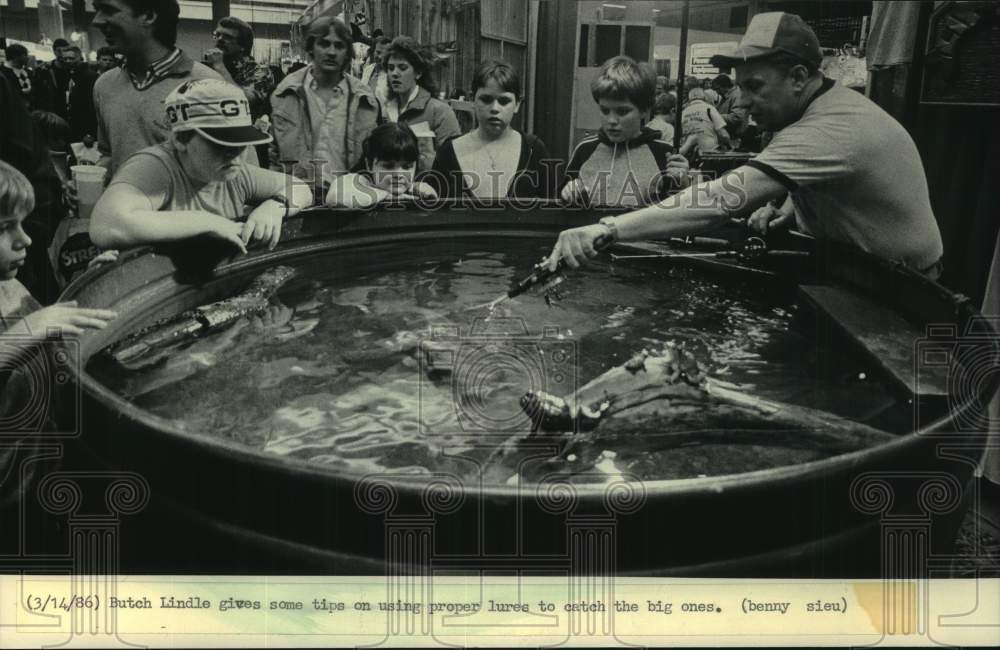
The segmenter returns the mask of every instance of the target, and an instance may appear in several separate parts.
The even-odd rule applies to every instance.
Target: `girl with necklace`
[[[509,126],[519,109],[523,98],[520,78],[510,65],[504,61],[492,60],[480,64],[473,79],[473,98],[478,120],[477,129],[444,144],[438,151],[431,174],[425,179],[443,197],[472,197],[480,199],[514,198],[547,198],[554,195],[556,175],[544,143],[533,135],[521,133]]]

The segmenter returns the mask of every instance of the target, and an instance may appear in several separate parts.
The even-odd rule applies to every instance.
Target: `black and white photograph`
[[[1000,645],[1000,2],[993,0],[3,0],[0,14],[0,647],[164,647],[674,645]]]

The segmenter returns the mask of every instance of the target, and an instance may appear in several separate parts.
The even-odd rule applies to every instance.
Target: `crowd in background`
[[[52,302],[66,282],[103,249],[209,233],[250,245],[256,225],[236,236],[233,221],[252,213],[252,207],[230,205],[235,195],[206,201],[187,185],[233,184],[232,178],[204,173],[205,165],[259,167],[308,184],[313,202],[361,208],[389,197],[542,197],[578,201],[597,198],[572,190],[606,156],[613,172],[619,149],[629,155],[630,174],[636,164],[648,166],[640,183],[649,185],[649,176],[674,174],[669,188],[683,187],[687,163],[676,157],[672,143],[678,108],[686,135],[680,151],[688,157],[738,146],[748,127],[746,112],[739,106],[739,90],[725,74],[708,83],[689,77],[680,107],[675,84],[630,60],[616,67],[607,97],[634,101],[642,119],[621,132],[610,153],[586,140],[565,169],[548,168],[551,157],[542,139],[510,127],[524,99],[524,88],[514,69],[504,61],[483,61],[470,89],[456,89],[454,94],[469,96],[477,118],[463,128],[448,100],[437,89],[432,51],[411,37],[364,31],[337,18],[321,17],[303,26],[305,61],[284,57],[278,65],[255,61],[253,27],[237,17],[224,17],[206,37],[204,50],[191,56],[176,46],[179,9],[176,0],[96,0],[93,26],[107,41],[89,64],[78,47],[61,38],[52,43],[53,61],[36,65],[22,44],[9,44],[4,51],[5,111],[16,97],[18,115],[1,127],[7,142],[2,156],[32,179],[37,201],[24,226],[34,242],[20,277],[43,305]],[[240,90],[256,136],[230,141],[163,114],[175,89],[198,80],[219,80]],[[53,272],[49,249],[61,223],[80,205],[70,169],[79,164],[106,167],[106,190],[87,232],[73,234],[70,253],[55,258],[70,261]],[[161,179],[163,186],[132,180],[146,199],[127,198],[121,168],[154,153],[159,161],[176,161],[175,177]],[[134,220],[148,206],[154,212],[208,210],[184,229],[176,218],[166,230],[159,220]],[[213,86],[193,89],[215,101],[229,92]],[[291,212],[286,209],[259,229],[270,236],[281,229],[274,223]],[[121,18],[148,11],[156,13],[151,24]],[[203,139],[207,144],[202,161],[195,154]],[[199,134],[193,141],[176,133],[186,130]],[[32,155],[15,155],[14,141]],[[643,153],[628,153],[642,139]],[[662,188],[655,188],[641,199],[656,197]],[[241,176],[263,182],[255,171]],[[187,105],[175,97],[177,111]],[[20,118],[31,126],[14,127]],[[286,203],[289,196],[269,197]]]
[[[451,105],[438,92],[429,50],[407,34],[369,39],[370,57],[356,51],[357,30],[336,18],[318,17],[303,28],[306,65],[276,69],[252,58],[253,30],[232,16],[218,22],[209,47],[196,60],[177,47],[178,0],[95,0],[93,26],[107,41],[99,76],[66,41],[54,43],[56,61],[33,72],[24,70],[25,51],[9,46],[0,88],[0,332],[29,336],[35,342],[104,327],[117,314],[67,303],[52,305],[61,288],[49,258],[54,233],[83,199],[83,183],[69,183],[67,166],[105,176],[86,232],[98,263],[113,261],[118,249],[206,238],[244,253],[252,246],[277,246],[285,219],[314,204],[362,209],[390,199],[559,199],[564,205],[628,207],[630,212],[561,232],[546,263],[553,272],[561,262],[573,268],[596,254],[600,242],[688,237],[711,232],[743,216],[757,233],[794,223],[811,236],[850,244],[935,280],[941,275],[943,246],[919,153],[907,131],[872,101],[822,75],[819,39],[800,17],[775,11],[756,15],[737,53],[712,56],[712,66],[737,68],[741,89],[723,74],[705,83],[691,77],[674,89],[648,65],[620,55],[602,63],[589,88],[601,120],[601,130],[578,141],[566,165],[550,156],[543,139],[511,127],[524,99],[524,87],[513,66],[502,60],[479,61],[469,94],[476,113],[476,125],[463,131]],[[722,179],[697,179],[691,172],[693,159],[757,141],[751,116],[774,137],[759,155]],[[326,211],[317,218],[339,219],[339,211]],[[761,48],[761,33],[776,46]],[[669,131],[679,122],[683,138]]]

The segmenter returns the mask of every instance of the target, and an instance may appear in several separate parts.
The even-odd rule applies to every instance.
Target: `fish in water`
[[[282,265],[269,269],[255,278],[245,290],[236,296],[202,306],[144,328],[106,350],[116,362],[126,367],[135,367],[139,361],[143,361],[142,365],[148,365],[150,354],[168,345],[175,345],[182,341],[231,324],[247,316],[263,313],[271,305],[270,300],[275,293],[297,275],[296,269]]]
[[[529,392],[521,398],[521,407],[532,420],[536,436],[547,439],[561,438],[566,440],[611,435],[624,435],[642,428],[642,422],[656,422],[658,431],[665,431],[659,447],[698,443],[761,444],[826,450],[832,454],[855,451],[894,439],[890,433],[819,410],[755,397],[707,376],[693,355],[676,346],[669,345],[658,353],[641,352],[622,365],[609,370],[579,389],[575,396],[559,397],[543,392]],[[630,417],[617,418],[625,411]],[[573,432],[592,432],[582,436]]]

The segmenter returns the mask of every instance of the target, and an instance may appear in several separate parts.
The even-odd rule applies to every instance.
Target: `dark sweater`
[[[591,202],[600,205],[618,205],[632,207],[657,201],[679,189],[672,178],[663,173],[673,149],[670,144],[660,139],[660,132],[644,126],[638,137],[624,143],[611,143],[602,129],[597,135],[585,139],[578,144],[567,167],[565,181],[581,179]]]
[[[555,196],[557,176],[557,161],[552,160],[543,141],[532,134],[522,134],[520,154],[514,178],[508,187],[507,198],[550,198]],[[447,141],[437,152],[431,172],[422,179],[433,187],[441,198],[473,197],[464,180],[461,167],[454,150],[453,141]]]

